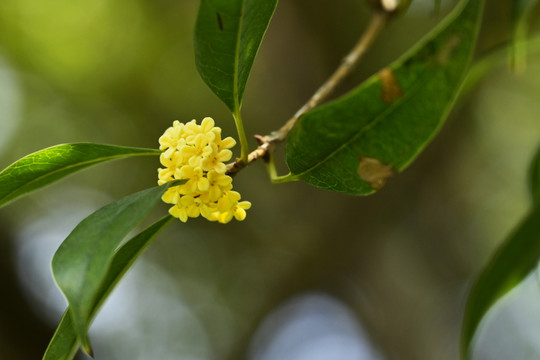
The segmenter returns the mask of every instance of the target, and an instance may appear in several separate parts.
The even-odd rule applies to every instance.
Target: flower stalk
[[[234,111],[233,116],[237,130],[238,135],[241,148],[241,153],[240,160],[243,162],[248,162],[249,146],[244,128],[241,113],[239,110],[235,112]]]

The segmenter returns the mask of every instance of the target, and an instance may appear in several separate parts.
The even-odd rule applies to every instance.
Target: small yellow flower
[[[229,161],[232,157],[232,151],[227,149],[223,150],[219,150],[218,146],[214,143],[210,144],[212,151],[202,159],[201,164],[202,170],[209,171],[213,170],[219,173],[225,174],[226,170],[226,166],[224,162]]]
[[[167,203],[173,204],[177,204],[180,196],[179,187],[179,186],[169,188],[162,197],[162,200]]]
[[[225,162],[230,161],[232,157],[231,149],[237,142],[231,137],[221,138],[221,128],[215,126],[213,118],[205,117],[199,126],[194,119],[186,124],[175,121],[172,127],[168,128],[159,140],[161,153],[160,161],[164,168],[158,168],[158,185],[174,180],[183,179],[185,183],[168,189],[162,197],[163,201],[173,205],[169,210],[170,214],[185,222],[190,218],[202,216],[211,221],[217,221],[223,223],[228,223],[234,218],[240,221],[244,220],[246,216],[246,210],[251,207],[251,203],[247,201],[240,201],[241,197],[239,193],[232,190],[232,178],[225,173],[227,169]]]
[[[181,168],[176,170],[175,178],[180,179],[187,179],[186,183],[182,185],[181,189],[183,190],[185,194],[198,194],[203,193],[207,191],[209,187],[209,182],[202,170],[200,167],[193,168],[193,167],[189,165],[185,165]]]
[[[194,138],[192,142],[187,143],[186,145],[182,146],[178,149],[181,159],[186,159],[191,166],[195,167],[200,166],[201,159],[206,156],[210,155],[212,152],[212,148],[209,144],[209,140],[205,135],[201,134],[197,134]]]
[[[218,205],[218,210],[223,213],[227,212],[239,201],[241,197],[239,193],[235,191],[230,190],[223,193],[223,194],[217,203]]]
[[[217,204],[217,212],[213,215],[216,216],[218,221],[222,223],[227,223],[231,221],[233,217],[240,221],[244,220],[246,216],[246,210],[251,207],[251,203],[248,201],[240,201],[241,196],[238,192],[234,191],[225,191],[218,201]]]
[[[236,204],[231,210],[232,210],[236,219],[236,220],[241,221],[245,219],[246,217],[246,210],[250,209],[251,207],[251,202],[247,201],[241,201]]]
[[[187,221],[188,217],[187,213],[187,209],[180,204],[175,204],[174,206],[169,209],[169,213],[180,220],[185,223]]]
[[[195,119],[185,125],[186,141],[190,143],[194,142],[196,137],[199,135],[203,135],[204,137],[208,139],[208,142],[213,142],[217,133],[213,131],[215,123],[213,119],[209,117],[203,119],[200,126],[196,124]]]
[[[229,176],[222,173],[219,173],[214,170],[210,170],[207,174],[207,177],[209,182],[208,197],[211,202],[217,201],[221,196],[223,191],[227,191],[232,189],[232,178]]]
[[[178,121],[174,121],[172,127],[168,128],[165,132],[159,139],[160,146],[159,150],[168,150],[164,153],[166,157],[170,157],[172,153],[179,146],[185,144],[185,140],[183,136],[184,125]]]

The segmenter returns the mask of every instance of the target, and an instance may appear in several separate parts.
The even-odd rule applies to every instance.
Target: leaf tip
[[[94,353],[92,348],[90,344],[88,339],[85,339],[84,343],[81,346],[82,350],[89,356],[93,358],[94,358]]]

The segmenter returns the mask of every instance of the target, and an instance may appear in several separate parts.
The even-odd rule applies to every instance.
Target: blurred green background
[[[540,138],[540,52],[530,51],[526,73],[516,76],[503,61],[458,104],[440,133],[411,167],[389,181],[383,190],[371,197],[351,197],[318,190],[302,183],[271,185],[262,162],[253,164],[235,177],[235,188],[254,204],[245,221],[222,225],[199,219],[173,223],[146,251],[103,308],[90,331],[97,359],[237,359],[448,360],[457,358],[461,316],[469,285],[491,254],[529,208],[525,171]],[[232,118],[222,103],[205,86],[195,69],[192,38],[198,0],[1,0],[0,5],[0,164],[2,168],[28,153],[60,143],[84,141],[157,148],[157,139],[174,120],[187,121],[212,116],[227,136],[236,136]],[[135,158],[94,167],[0,210],[0,359],[40,359],[66,305],[49,272],[52,254],[74,226],[95,209],[127,194],[156,184],[158,158]],[[365,1],[283,0],[278,6],[247,87],[243,109],[247,134],[268,134],[289,118],[329,75],[356,40],[370,17]],[[475,354],[477,359],[537,359],[540,355],[540,292],[534,275],[490,314],[481,332]],[[433,14],[433,0],[415,0],[408,13],[390,24],[353,76],[341,88],[342,93],[391,61],[418,40],[452,8],[454,1],[442,1],[441,13]],[[478,57],[509,40],[511,0],[488,0],[478,51]],[[538,11],[533,15],[532,34],[538,29]],[[153,216],[161,217],[168,208],[162,204]]]

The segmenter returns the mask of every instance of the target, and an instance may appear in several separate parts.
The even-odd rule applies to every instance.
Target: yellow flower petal
[[[208,179],[204,177],[201,177],[197,183],[199,191],[204,192],[208,191],[210,185]]]
[[[192,177],[195,173],[193,166],[185,165],[178,170],[179,177],[180,175],[179,179],[188,179]]]
[[[169,209],[169,213],[180,220],[185,223],[186,222],[188,218],[186,209],[175,205]]]
[[[236,141],[235,139],[231,137],[226,137],[228,138],[223,139],[219,145],[220,145],[220,149],[230,149],[236,145]]]
[[[213,119],[209,117],[206,117],[202,120],[201,125],[201,132],[204,133],[211,132],[215,125],[215,123]]]
[[[178,201],[180,195],[178,189],[179,191],[178,187],[174,187],[169,189],[163,194],[162,199],[165,203],[174,204],[176,204]]]
[[[222,150],[218,153],[217,157],[219,161],[224,162],[229,161],[232,157],[232,151],[228,150]]]
[[[243,221],[246,217],[246,212],[243,208],[239,207],[236,207],[234,210],[234,217],[239,221]]]
[[[187,208],[187,214],[189,217],[194,218],[198,217],[200,214],[200,210],[199,206],[193,205]]]
[[[246,210],[250,209],[252,204],[250,203],[252,202],[246,201],[242,201],[238,203],[237,206],[241,208]]]
[[[233,216],[233,212],[229,211],[221,213],[218,216],[218,220],[219,222],[224,224],[229,222],[232,220]]]

